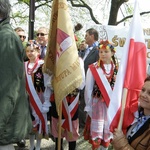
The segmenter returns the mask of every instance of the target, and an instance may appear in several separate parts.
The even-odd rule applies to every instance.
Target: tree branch
[[[80,0],[81,4],[76,4],[72,1],[74,0],[70,0],[72,6],[75,7],[83,7],[88,9],[90,13],[90,15],[93,21],[97,24],[101,24],[94,16],[93,12],[91,8],[92,7],[90,7],[82,0]]]
[[[117,22],[116,21],[116,25],[117,25],[128,19],[133,17],[133,15],[131,15],[124,17],[124,18]],[[141,12],[140,14],[142,17],[142,15],[150,13],[150,11],[146,11],[148,12]]]

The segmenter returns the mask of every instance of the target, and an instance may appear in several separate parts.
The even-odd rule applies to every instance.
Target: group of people
[[[47,124],[48,118],[50,121],[51,133],[55,139],[55,150],[58,150],[58,116],[55,103],[55,97],[52,84],[53,74],[48,74],[43,71],[44,58],[46,54],[46,50],[48,41],[48,29],[44,27],[39,28],[37,32],[37,36],[36,40],[29,40],[24,46],[23,43],[26,38],[24,30],[21,28],[12,29],[9,16],[11,8],[9,0],[0,0],[0,27],[1,57],[0,61],[1,67],[1,74],[0,79],[1,83],[0,98],[0,150],[14,150],[13,144],[25,139],[27,135],[29,135],[30,143],[30,150],[40,150],[42,137],[48,139],[49,130]],[[114,134],[110,133],[107,115],[107,110],[108,104],[106,95],[108,91],[113,89],[119,66],[115,53],[116,51],[114,46],[108,41],[98,41],[98,31],[93,28],[86,30],[85,38],[80,45],[79,58],[82,74],[82,82],[80,86],[65,97],[64,105],[73,108],[74,110],[71,116],[72,136],[70,136],[67,126],[64,124],[61,136],[61,150],[63,150],[63,138],[65,137],[68,142],[69,150],[76,150],[76,142],[79,136],[79,129],[83,130],[84,139],[89,141],[92,145],[92,150],[103,149],[108,149],[110,142],[115,150],[150,150],[150,75],[145,80],[139,96],[139,114],[136,122],[127,129],[127,134],[125,135],[119,129],[115,129]],[[65,111],[62,108],[62,119],[68,117]],[[34,142],[36,138],[36,146]]]

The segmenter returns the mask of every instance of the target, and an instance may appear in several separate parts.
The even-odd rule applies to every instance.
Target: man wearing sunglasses
[[[49,29],[45,27],[40,27],[38,30],[36,36],[37,34],[37,41],[40,45],[41,53],[40,58],[43,59],[45,58],[47,46],[48,40],[48,33]]]
[[[22,27],[18,27],[14,29],[16,33],[17,33],[23,43],[25,41],[26,37],[24,29],[20,28]]]
[[[22,42],[24,49],[26,45],[25,38],[26,40],[25,30],[20,27],[16,27],[14,30],[20,38],[20,39]],[[25,53],[24,54],[24,61],[27,61],[28,59]]]

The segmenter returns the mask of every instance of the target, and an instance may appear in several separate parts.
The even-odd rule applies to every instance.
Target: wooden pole
[[[58,150],[61,150],[61,127],[62,113],[62,103],[61,101],[59,108],[59,116],[58,129]]]
[[[119,130],[122,130],[122,126],[123,122],[124,112],[126,104],[126,100],[128,91],[128,89],[124,88],[123,91],[123,95],[121,103],[121,113],[119,122],[118,127]]]

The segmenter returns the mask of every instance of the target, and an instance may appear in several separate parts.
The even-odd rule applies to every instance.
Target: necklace
[[[111,66],[110,73],[106,73],[102,60],[99,59],[97,63],[96,69],[97,68],[101,67],[101,68],[105,74],[107,79],[110,84],[112,88],[113,89],[116,78],[116,77],[118,70],[118,66],[115,61],[111,61]]]
[[[39,58],[37,58],[33,67],[34,68],[29,68],[29,65],[30,61],[28,61],[27,66],[27,71],[28,75],[31,75],[36,67],[37,67]]]
[[[103,63],[101,60],[101,67],[103,71],[106,76],[106,77],[108,80],[110,82],[112,78],[114,72],[112,60],[111,63],[111,68],[109,73],[107,73]]]

